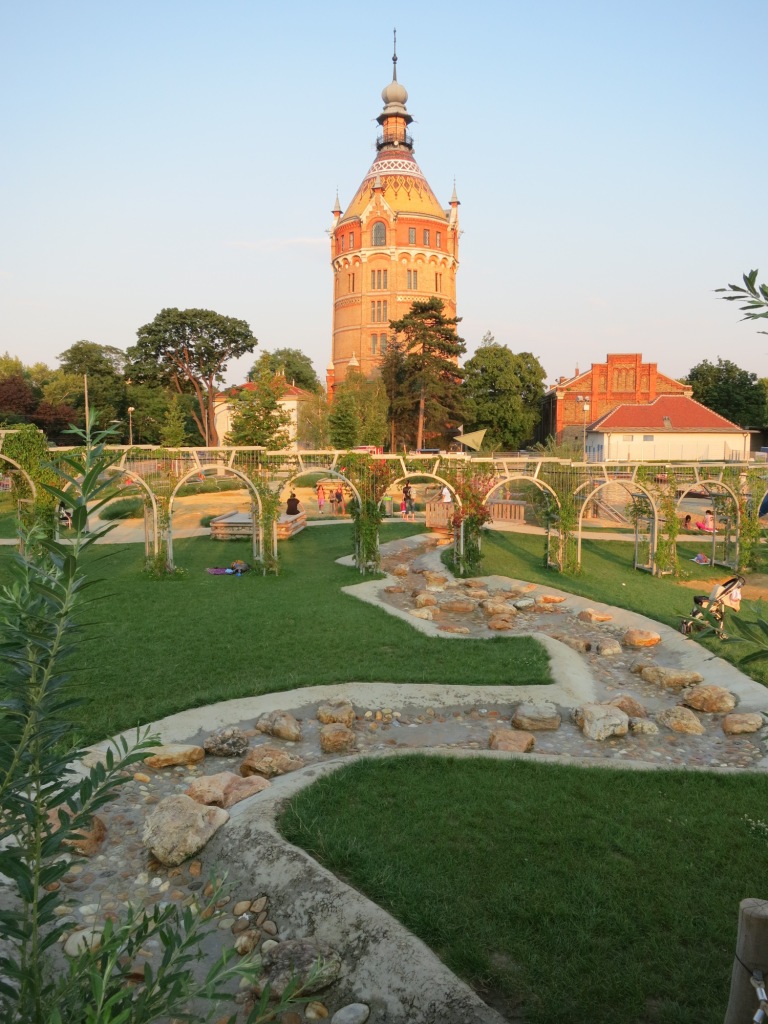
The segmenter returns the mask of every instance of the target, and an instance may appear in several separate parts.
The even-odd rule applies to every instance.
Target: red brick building
[[[608,354],[605,363],[593,363],[589,370],[569,378],[561,377],[546,393],[543,400],[542,417],[538,436],[541,441],[552,435],[560,442],[571,439],[582,441],[585,429],[619,405],[648,405],[662,395],[680,395],[691,397],[693,388],[659,372],[656,363],[643,363],[641,353],[627,354]]]

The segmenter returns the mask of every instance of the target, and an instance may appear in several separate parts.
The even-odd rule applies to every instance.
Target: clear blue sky
[[[446,205],[456,179],[463,233],[458,295],[461,331],[472,351],[487,330],[515,351],[533,351],[552,380],[614,352],[639,351],[670,375],[681,376],[702,359],[730,358],[745,368],[768,377],[768,340],[712,292],[755,266],[768,278],[768,205],[764,200],[768,145],[765,120],[767,0],[647,0],[642,4],[616,0],[418,3],[385,14],[381,5],[231,0],[98,0],[0,0],[1,157],[0,162],[0,350],[56,366],[56,356],[80,338],[124,348],[134,343],[136,330],[167,306],[208,308],[249,321],[261,348],[299,347],[310,355],[321,377],[330,356],[332,282],[327,235],[336,188],[345,207],[372,162],[381,90],[391,79],[392,27],[398,26],[398,77],[408,90],[418,161],[439,199]],[[252,359],[232,367],[228,380],[241,379]]]

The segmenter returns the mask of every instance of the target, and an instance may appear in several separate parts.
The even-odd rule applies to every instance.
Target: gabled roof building
[[[581,442],[586,427],[620,405],[647,405],[663,395],[691,396],[693,388],[659,372],[656,363],[644,363],[640,353],[625,354],[608,354],[605,363],[593,363],[590,369],[582,373],[577,370],[572,378],[560,377],[544,396],[538,439],[544,441],[551,435],[559,442],[575,439]]]
[[[649,404],[621,404],[588,425],[586,433],[586,454],[589,461],[733,461],[748,460],[750,456],[750,431],[742,428],[685,395],[662,395]]]

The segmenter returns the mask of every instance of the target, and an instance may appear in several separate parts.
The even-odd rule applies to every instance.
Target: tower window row
[[[387,243],[387,230],[386,225],[383,221],[378,221],[373,224],[371,231],[371,245],[377,247],[385,246]],[[431,247],[431,230],[425,227],[422,231],[422,245],[426,247]],[[411,226],[408,230],[408,241],[410,245],[417,245],[417,229]],[[435,233],[435,248],[442,249],[442,231],[438,230]],[[350,249],[353,244],[354,235],[350,234]],[[340,237],[342,243],[341,247],[343,252],[344,246],[344,236]]]
[[[388,286],[388,269],[371,270],[371,290],[386,289]]]
[[[388,304],[387,300],[377,301],[371,301],[371,322],[388,322]]]
[[[350,232],[348,236],[348,246],[351,251],[354,247],[355,243],[355,236],[354,232]],[[339,237],[339,247],[341,252],[345,252],[345,240],[347,236],[342,233]]]
[[[371,334],[371,354],[374,355],[378,354],[383,356],[386,352],[387,346],[387,334],[381,334],[379,335],[375,334]]]

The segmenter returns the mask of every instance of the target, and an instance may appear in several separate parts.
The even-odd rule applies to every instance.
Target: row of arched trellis
[[[603,487],[620,485],[626,489],[635,530],[635,567],[657,574],[670,571],[676,562],[676,543],[680,530],[680,506],[690,492],[706,495],[717,509],[718,529],[707,542],[712,544],[711,561],[735,568],[746,563],[760,532],[759,512],[768,499],[768,466],[764,463],[580,463],[548,458],[513,458],[459,454],[421,455],[372,455],[340,451],[270,452],[262,448],[166,449],[137,446],[111,448],[115,461],[108,472],[141,491],[145,507],[145,550],[147,557],[164,557],[167,568],[173,568],[173,514],[181,490],[192,481],[224,476],[240,479],[251,501],[253,560],[264,565],[277,559],[276,523],[277,497],[301,478],[317,473],[340,480],[352,491],[359,514],[377,517],[385,493],[408,479],[430,480],[450,488],[457,511],[455,545],[460,557],[469,523],[461,510],[469,506],[488,505],[506,490],[528,485],[538,491],[539,520],[544,527],[547,564],[561,571],[579,569],[584,521]],[[18,480],[20,500],[34,501],[37,493],[34,480],[19,463],[3,455],[7,473]],[[377,562],[357,545],[361,572]]]

